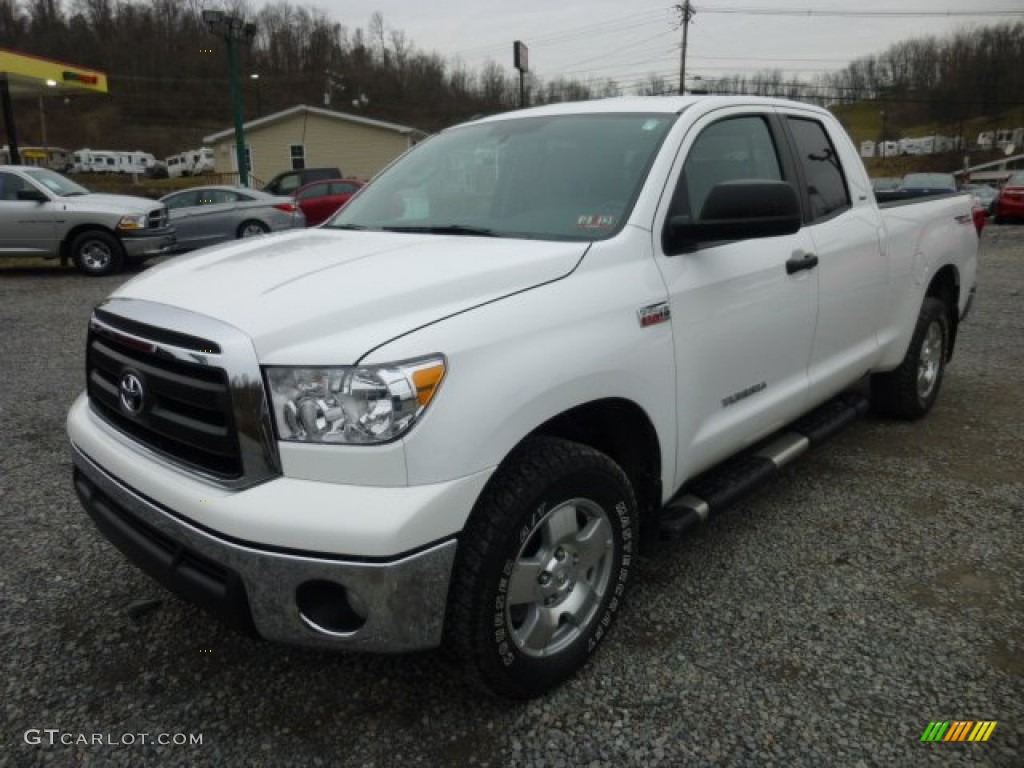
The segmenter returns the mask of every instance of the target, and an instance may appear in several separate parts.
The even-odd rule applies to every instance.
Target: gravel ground
[[[933,414],[923,423],[903,424],[868,417],[795,464],[775,484],[681,541],[644,557],[615,633],[581,674],[554,694],[523,705],[491,700],[461,685],[436,652],[402,657],[334,655],[277,646],[238,636],[167,593],[133,568],[96,532],[74,498],[62,419],[82,384],[84,332],[89,309],[125,277],[90,280],[60,269],[0,267],[0,323],[8,331],[0,342],[0,519],[5,533],[0,558],[0,632],[4,666],[0,765],[115,766],[667,766],[688,765],[813,766],[1024,765],[1024,401],[1020,389],[1024,366],[1024,227],[989,227],[983,244],[979,298]],[[987,744],[921,744],[919,739],[930,720],[998,720]],[[158,734],[201,736],[201,745],[155,745]]]

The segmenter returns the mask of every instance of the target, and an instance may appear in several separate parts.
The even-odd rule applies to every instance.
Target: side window
[[[837,153],[823,126],[815,120],[791,117],[787,119],[795,142],[797,156],[803,168],[812,209],[812,219],[818,220],[850,206],[850,197]]]
[[[328,192],[328,185],[325,183],[315,183],[317,184],[312,184],[303,189],[298,197],[303,200],[315,197],[325,196]]]
[[[672,214],[688,215],[695,219],[700,218],[703,206],[712,187],[721,182],[744,179],[782,180],[781,167],[768,124],[761,116],[743,116],[724,119],[705,128],[691,147],[683,168],[672,204]]]
[[[168,209],[175,209],[194,206],[198,204],[198,192],[192,191],[186,191],[168,198],[165,200],[165,204]]]
[[[10,173],[0,173],[0,200],[9,201],[18,201],[18,191],[29,187],[20,177]]]
[[[291,195],[301,184],[300,174],[296,173],[290,173],[281,177],[277,184],[277,194],[282,195]]]
[[[210,191],[210,196],[212,204],[224,204],[233,203],[238,201],[238,194],[230,190],[215,189]]]
[[[305,156],[304,145],[290,145],[289,152],[290,153],[291,167],[294,170],[301,170],[305,168]]]

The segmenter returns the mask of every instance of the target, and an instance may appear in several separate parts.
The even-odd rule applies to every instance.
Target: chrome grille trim
[[[137,351],[139,364],[125,364],[116,354],[103,360],[108,369],[105,381],[88,381],[91,408],[99,417],[133,441],[151,458],[173,466],[218,486],[237,490],[255,485],[281,474],[281,464],[260,369],[251,341],[239,329],[208,317],[173,307],[139,300],[112,298],[101,304],[90,320],[90,349],[96,342],[98,355],[127,348]],[[215,442],[218,451],[236,439],[238,467],[225,472],[225,468],[185,460],[182,448],[161,443],[160,437],[144,434],[149,427],[144,419],[136,429],[127,417],[110,413],[110,364],[120,359],[123,368],[141,369],[152,366],[159,388],[185,371],[193,371],[195,386],[189,389],[187,406],[208,409],[192,424],[194,414],[180,413],[168,429],[176,429],[183,424],[193,425]],[[225,421],[220,425],[211,414],[219,404],[224,407]],[[105,387],[106,392],[98,392],[100,399],[106,398],[106,404],[93,401],[93,387]],[[155,330],[150,338],[145,329]]]

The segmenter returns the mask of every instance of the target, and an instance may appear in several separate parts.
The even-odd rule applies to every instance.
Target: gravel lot
[[[779,481],[689,537],[643,558],[615,633],[582,674],[550,696],[523,705],[490,700],[458,683],[437,652],[401,657],[334,655],[271,645],[236,635],[164,591],[131,566],[96,532],[72,493],[63,418],[83,382],[83,352],[87,314],[124,276],[91,280],[58,268],[0,266],[0,321],[7,332],[0,343],[0,515],[4,531],[0,569],[0,632],[4,669],[0,765],[117,766],[407,766],[948,765],[1024,766],[1024,351],[1024,226],[988,228],[983,246],[979,298],[933,414],[923,423],[903,424],[868,417],[794,465]],[[998,720],[987,744],[921,744],[919,739],[930,720]],[[154,745],[158,734],[201,735],[202,745]]]

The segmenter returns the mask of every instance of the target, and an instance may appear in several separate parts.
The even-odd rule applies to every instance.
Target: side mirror
[[[802,227],[802,220],[799,201],[795,189],[788,182],[768,180],[736,180],[718,183],[710,190],[697,221],[685,215],[669,217],[663,239],[664,251],[669,254],[678,253],[692,248],[701,243],[720,241],[734,241],[794,234]]]
[[[17,191],[17,197],[18,201],[44,203],[49,201],[49,197],[42,192],[33,188],[28,189],[21,189]]]

